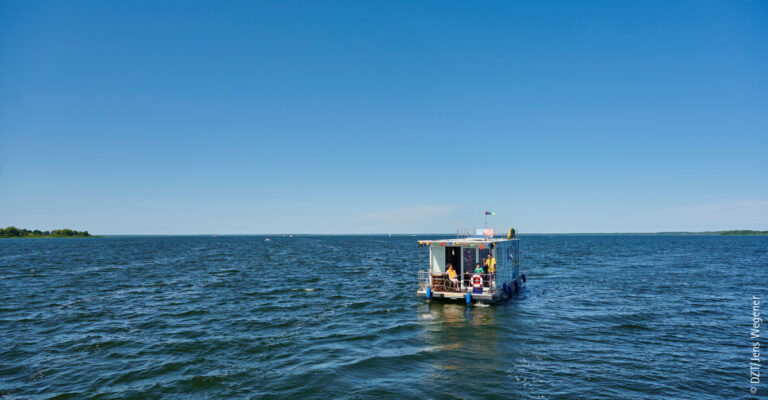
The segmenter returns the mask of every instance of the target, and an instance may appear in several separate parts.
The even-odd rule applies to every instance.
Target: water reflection
[[[447,396],[465,397],[484,392],[483,382],[503,369],[500,356],[501,337],[495,307],[467,307],[462,304],[438,303],[424,304],[419,311],[419,319],[423,325],[424,341],[436,351],[431,352],[430,369],[425,376],[425,384],[437,393]]]

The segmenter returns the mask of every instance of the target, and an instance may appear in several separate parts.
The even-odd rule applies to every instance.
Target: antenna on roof
[[[487,228],[487,220],[489,215],[495,215],[495,212],[487,211],[485,211],[485,228]]]

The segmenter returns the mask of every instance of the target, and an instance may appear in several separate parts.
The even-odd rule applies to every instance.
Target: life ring
[[[483,286],[483,279],[481,275],[476,273],[472,275],[471,280],[473,288],[482,288]]]

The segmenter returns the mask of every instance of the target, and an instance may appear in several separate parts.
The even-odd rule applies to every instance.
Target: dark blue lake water
[[[38,239],[0,240],[0,398],[390,398],[648,398],[748,398],[752,296],[760,296],[768,305],[768,237],[606,235],[602,236],[522,236],[521,263],[528,276],[528,288],[510,301],[489,307],[426,303],[415,298],[417,271],[416,236],[320,236],[274,237],[267,243],[262,236],[218,237],[114,237],[99,239]],[[768,392],[768,382],[758,385],[763,395]]]

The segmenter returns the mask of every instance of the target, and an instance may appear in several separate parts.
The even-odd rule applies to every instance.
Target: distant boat
[[[267,242],[271,241],[270,238],[267,237],[267,239],[266,237],[264,241]]]

